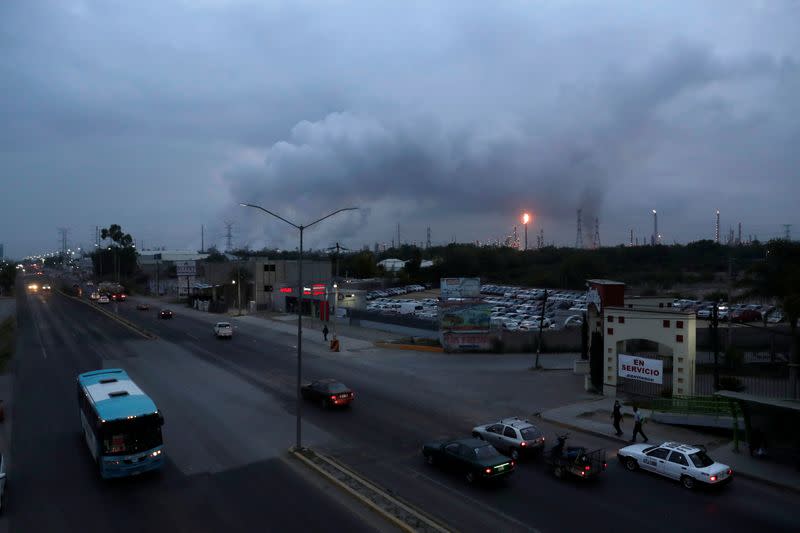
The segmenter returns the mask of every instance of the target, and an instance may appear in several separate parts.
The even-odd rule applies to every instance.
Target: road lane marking
[[[200,339],[192,334],[187,332],[186,334],[191,338],[197,341],[201,340]]]
[[[445,489],[450,493],[456,494],[465,500],[492,514],[499,516],[510,522],[515,524],[533,533],[540,533],[539,530],[493,507],[473,498],[459,490],[453,488],[453,487],[428,476],[417,470],[412,468],[411,471],[414,476],[419,477],[437,485]]]
[[[38,320],[34,319],[33,323],[37,332],[37,336],[38,336],[40,342],[40,346],[44,359],[47,359],[47,353],[44,344],[43,338],[38,324]]]

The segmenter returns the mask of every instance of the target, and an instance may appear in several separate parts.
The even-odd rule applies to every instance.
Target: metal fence
[[[773,398],[788,398],[793,396],[789,378],[789,354],[784,352],[769,351],[752,351],[746,352],[738,351],[728,354],[719,354],[717,363],[720,389],[731,390]],[[712,395],[715,391],[713,354],[698,353],[695,377],[695,394]]]

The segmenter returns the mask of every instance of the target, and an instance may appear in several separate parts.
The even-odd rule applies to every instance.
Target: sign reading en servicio
[[[641,381],[650,383],[663,384],[663,361],[660,359],[654,359],[628,355],[624,354],[618,354],[618,373],[619,377]]]

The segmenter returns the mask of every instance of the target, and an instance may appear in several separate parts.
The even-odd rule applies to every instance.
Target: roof
[[[84,387],[96,409],[98,415],[103,421],[123,419],[132,416],[139,416],[157,413],[157,408],[153,401],[133,382],[124,370],[118,368],[101,370],[84,373],[78,376],[79,383]]]
[[[527,420],[521,419],[517,417],[512,417],[503,419],[499,422],[519,429],[529,427],[534,425]]]
[[[772,407],[786,409],[796,411],[800,411],[800,400],[769,398],[752,394],[730,391],[718,391],[714,395],[737,400]]]
[[[699,446],[695,445],[684,444],[675,442],[666,442],[662,444],[661,443],[660,447],[667,448],[672,450],[679,451],[685,453],[690,454],[698,452],[703,450]]]
[[[616,281],[604,279],[588,279],[587,282],[592,284],[601,285],[625,285],[625,283],[623,282]]]
[[[461,439],[457,439],[455,442],[471,447],[476,448],[486,446],[491,446],[491,444],[482,439],[472,438],[465,438]]]

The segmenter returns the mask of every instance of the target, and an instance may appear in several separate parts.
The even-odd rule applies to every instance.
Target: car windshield
[[[229,328],[231,327],[230,324],[226,323],[220,323],[216,325],[220,328]]]
[[[538,429],[532,426],[523,429],[520,431],[523,439],[526,440],[532,440],[536,439],[541,435]]]
[[[474,449],[474,453],[478,459],[486,459],[498,456],[499,454],[495,448],[489,444],[485,446],[479,447]]]
[[[715,462],[703,451],[699,451],[689,455],[690,459],[696,468],[703,468],[711,465]]]

